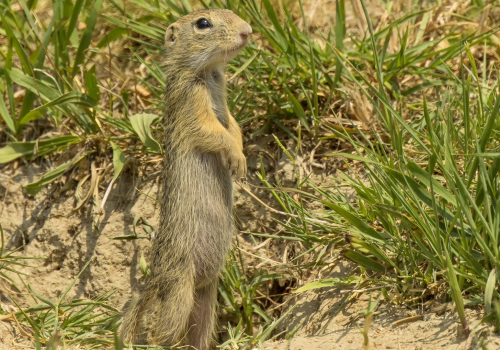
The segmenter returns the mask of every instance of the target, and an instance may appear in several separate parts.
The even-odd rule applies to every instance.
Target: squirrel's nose
[[[240,34],[241,38],[245,40],[249,38],[249,37],[252,32],[252,31],[251,27],[247,24],[246,28],[242,30],[241,30],[239,34]]]

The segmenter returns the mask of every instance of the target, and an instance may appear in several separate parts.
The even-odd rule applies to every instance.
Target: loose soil
[[[130,240],[114,240],[115,236],[134,234],[134,218],[140,216],[155,226],[158,219],[158,206],[154,199],[158,188],[158,176],[146,177],[127,170],[120,178],[105,205],[98,234],[92,229],[94,216],[89,203],[79,211],[74,213],[75,200],[74,189],[63,192],[48,187],[33,198],[24,194],[22,186],[34,181],[50,168],[46,165],[28,164],[0,173],[0,221],[4,230],[7,249],[22,247],[21,254],[40,259],[29,261],[32,266],[19,268],[26,274],[23,278],[37,293],[53,300],[59,297],[91,258],[93,259],[69,293],[66,298],[95,298],[107,291],[114,290],[110,303],[119,310],[125,310],[132,295],[140,290],[144,277],[139,268],[139,260],[143,254],[147,260],[150,243],[147,239]],[[354,303],[344,303],[346,295],[340,288],[325,288],[287,297],[284,310],[295,305],[289,317],[284,320],[278,329],[275,339],[260,345],[259,349],[279,350],[334,349],[362,349],[363,337],[356,324],[363,321],[360,311],[366,308],[368,295],[361,293]],[[463,336],[455,314],[449,307],[439,315],[432,313],[425,314],[423,320],[407,323],[391,329],[390,325],[395,321],[422,314],[418,311],[396,306],[382,305],[373,320],[369,333],[369,344],[372,349],[430,349],[435,347],[445,349],[491,349],[500,348],[500,338],[492,335],[491,327],[484,326],[466,341]],[[240,247],[251,250],[252,246],[243,232],[272,232],[278,228],[272,213],[236,185],[235,209],[238,219]],[[8,319],[0,323],[0,349],[33,349],[32,339],[26,337],[16,323]],[[256,266],[266,255],[272,260],[283,251],[279,244],[253,251],[249,258],[256,260],[248,266]],[[277,172],[283,182],[293,181],[293,169],[284,157],[279,160]],[[327,277],[347,277],[354,267],[347,262],[340,262]],[[16,294],[16,300],[23,307],[35,304],[35,300],[22,288],[22,294]],[[269,192],[252,189],[266,205],[275,206]],[[254,171],[259,166],[257,158],[249,156],[249,168]],[[468,310],[469,319],[476,320],[482,316],[477,310]],[[294,330],[292,340],[275,340]],[[249,182],[258,185],[259,180],[251,176]],[[312,273],[303,283],[315,279]],[[321,177],[316,174],[315,181],[322,182]],[[142,229],[138,227],[137,234],[143,234]],[[139,191],[130,191],[135,186]],[[106,192],[104,187],[99,192]]]
[[[374,350],[381,349],[425,350],[430,349],[462,350],[483,349],[500,349],[500,337],[494,333],[492,327],[477,324],[483,314],[477,310],[465,310],[473,332],[467,340],[451,304],[437,304],[424,313],[418,310],[393,305],[381,304],[371,322],[368,334],[368,347],[363,347],[364,339],[361,332],[365,323],[363,312],[368,306],[369,294],[362,294],[351,303],[344,303],[348,295],[342,288],[324,288],[328,290],[307,292],[298,299],[292,315],[283,323],[287,325],[280,330],[286,335],[299,325],[303,325],[292,338],[265,342],[258,350],[297,350],[370,349]],[[339,269],[336,277],[345,276],[345,270]],[[374,296],[379,296],[375,291]]]

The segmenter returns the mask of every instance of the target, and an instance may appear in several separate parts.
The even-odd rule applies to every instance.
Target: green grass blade
[[[7,71],[11,79],[16,83],[32,92],[36,95],[41,97],[45,100],[49,101],[54,100],[61,95],[59,91],[48,86],[32,77],[25,74],[20,70],[16,68],[11,68],[13,70]]]
[[[490,139],[492,131],[494,130],[494,126],[495,122],[498,118],[498,116],[500,109],[500,97],[497,97],[495,104],[487,120],[481,135],[479,143],[479,152],[485,152],[487,144]],[[474,178],[474,174],[477,170],[479,162],[479,157],[475,157],[473,163],[469,168],[468,177],[467,188],[470,186]]]
[[[69,167],[76,164],[88,154],[86,152],[75,159],[66,162],[62,164],[56,168],[46,173],[37,181],[29,184],[24,187],[26,191],[29,195],[34,196],[44,187],[48,184],[52,182],[65,173]]]
[[[277,15],[272,4],[271,4],[269,0],[262,0],[262,4],[263,4],[267,14],[276,31],[277,35],[277,41],[281,48],[282,52],[286,52],[289,44],[289,42],[282,26],[278,19]]]
[[[1,98],[0,96],[0,115],[3,119],[8,128],[15,134],[17,134],[17,128],[16,123],[14,118],[10,115],[2,96]]]
[[[459,286],[454,267],[450,256],[448,250],[445,245],[444,250],[446,258],[448,282],[449,282],[453,301],[454,301],[456,310],[459,316],[460,321],[466,337],[470,336],[469,335],[469,329],[466,317],[463,299],[460,286]]]
[[[4,164],[23,156],[30,157],[32,156],[36,146],[38,145],[38,150],[36,155],[40,156],[51,153],[59,149],[65,148],[71,144],[74,144],[82,141],[82,138],[70,135],[58,137],[44,140],[24,142],[12,142],[0,149],[0,164]]]
[[[98,84],[98,81],[95,75],[95,65],[93,65],[84,75],[85,85],[87,92],[87,94],[91,97],[95,104],[99,103],[100,99],[100,92]]]
[[[73,67],[72,74],[71,78],[73,79],[75,75],[79,72],[79,66],[83,63],[85,58],[84,54],[90,45],[97,19],[103,0],[96,0],[90,13],[86,21],[86,27],[81,39],[79,47],[78,47]]]
[[[299,294],[307,291],[327,287],[342,286],[346,286],[352,284],[357,284],[360,282],[360,278],[356,276],[351,276],[344,278],[334,278],[326,279],[309,283],[294,291],[293,293]]]
[[[336,0],[336,11],[335,34],[335,42],[337,50],[341,53],[344,53],[344,47],[343,42],[346,34],[345,13],[345,0]],[[337,86],[341,78],[343,64],[339,61],[341,60],[339,56],[336,56],[336,65],[334,81],[334,87]]]
[[[74,5],[72,13],[67,29],[67,36],[66,45],[67,47],[70,43],[70,38],[72,34],[76,27],[77,21],[78,23],[78,18],[81,12],[84,2],[84,0],[76,0],[75,4]]]
[[[338,205],[330,202],[324,201],[320,201],[325,205],[332,209],[348,221],[355,227],[357,228],[362,235],[365,235],[376,241],[380,243],[384,242],[382,235],[378,232],[369,226],[366,222],[355,215],[344,209]]]
[[[42,296],[32,289],[32,288],[28,283],[27,287],[32,294],[36,296],[39,300],[45,303],[55,310],[56,308],[56,304],[54,304],[51,300],[47,298]]]
[[[381,272],[385,271],[385,267],[380,264],[372,259],[367,257],[366,256],[355,251],[348,249],[344,254],[345,257],[370,270],[374,272]]]
[[[150,127],[151,123],[159,117],[153,114],[145,114],[137,114],[130,116],[130,122],[134,130],[137,134],[143,143],[145,145],[157,153],[161,153],[162,149],[159,143],[153,138]]]
[[[490,272],[486,285],[484,297],[485,309],[486,316],[492,312],[492,304],[493,296],[496,284],[496,270],[494,269]]]
[[[93,108],[96,108],[94,100],[83,94],[78,91],[71,91],[66,94],[62,95],[55,99],[35,109],[21,117],[18,123],[21,127],[33,120],[43,117],[45,113],[48,108],[54,106],[59,107],[65,104],[72,104],[81,105]]]
[[[116,180],[120,174],[123,169],[125,162],[125,155],[119,146],[115,144],[116,143],[110,141],[110,143],[113,149],[113,161],[114,175],[113,180]]]
[[[67,294],[78,280],[81,275],[86,269],[92,261],[93,259],[93,257],[92,256],[86,264],[85,264],[81,270],[73,280],[70,284],[61,295],[58,300],[57,305],[58,306],[60,306],[62,303]]]
[[[33,75],[32,65],[26,52],[17,38],[12,31],[10,27],[3,14],[0,12],[0,21],[2,22],[5,32],[7,36],[11,42],[17,54],[23,68],[28,74]]]
[[[419,180],[428,187],[431,187],[431,181],[432,185],[433,191],[443,198],[447,200],[451,204],[455,206],[457,205],[457,201],[453,194],[449,192],[446,188],[433,178],[429,179],[429,174],[423,169],[415,163],[409,160],[407,166],[410,172]]]

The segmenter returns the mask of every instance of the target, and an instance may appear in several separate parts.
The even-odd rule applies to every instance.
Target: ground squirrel
[[[159,196],[161,215],[158,233],[152,242],[151,255],[151,275],[147,280],[144,291],[131,307],[124,320],[124,334],[126,342],[143,342],[160,345],[188,344],[198,350],[209,349],[215,324],[216,310],[217,281],[230,247],[233,230],[232,205],[233,196],[231,176],[242,178],[246,173],[246,162],[242,149],[242,138],[239,126],[228,110],[226,100],[224,68],[227,62],[235,57],[246,44],[252,31],[250,26],[230,10],[212,9],[192,12],[168,27],[166,34],[165,68],[167,74],[165,128],[165,164]]]

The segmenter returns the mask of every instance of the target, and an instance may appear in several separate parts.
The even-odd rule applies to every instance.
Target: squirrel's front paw
[[[244,155],[241,151],[231,151],[228,155],[227,159],[228,165],[228,167],[230,171],[232,176],[237,179],[245,178],[247,170],[246,159]]]

